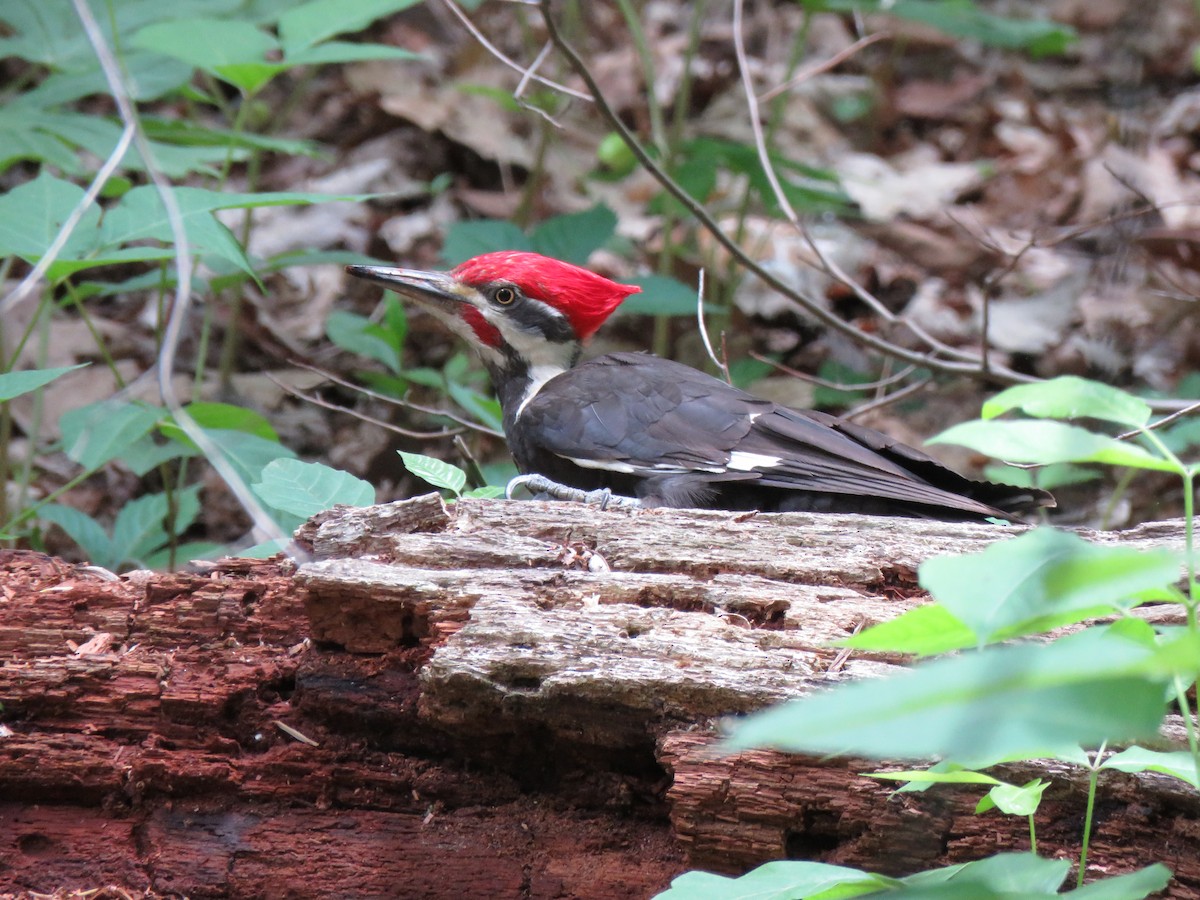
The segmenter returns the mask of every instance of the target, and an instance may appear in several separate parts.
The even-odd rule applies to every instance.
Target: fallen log
[[[714,756],[714,722],[842,680],[884,674],[905,661],[885,654],[840,653],[828,643],[924,601],[914,571],[930,555],[977,551],[1018,529],[871,517],[600,510],[565,504],[461,501],[449,507],[433,495],[396,504],[321,514],[298,535],[312,557],[302,564],[231,561],[185,575],[134,575],[115,580],[34,553],[0,552],[0,889],[19,892],[120,886],[150,896],[648,897],[690,866],[734,873],[775,858],[817,859],[899,874],[1029,846],[1026,821],[971,813],[979,791],[946,788],[899,796],[859,774],[877,764],[760,752]],[[1090,861],[1113,874],[1161,859],[1177,873],[1166,897],[1200,897],[1200,861],[1193,838],[1199,804],[1193,792],[1164,777],[1106,773]],[[1077,857],[1083,810],[1083,778],[1051,766],[1052,786],[1037,817],[1041,852]],[[1181,544],[1182,527],[1168,523],[1093,538],[1144,547]]]

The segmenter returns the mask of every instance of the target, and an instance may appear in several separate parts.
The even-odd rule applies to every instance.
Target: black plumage
[[[787,511],[857,512],[959,519],[1010,518],[1048,503],[1047,493],[966,479],[920,451],[873,430],[819,412],[794,410],[748,394],[691,367],[642,353],[615,353],[585,362],[552,378],[526,405],[507,432],[518,467],[584,490],[603,488],[638,497],[646,505]]]

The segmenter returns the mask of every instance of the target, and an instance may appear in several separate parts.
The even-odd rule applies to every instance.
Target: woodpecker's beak
[[[470,303],[476,297],[476,293],[447,273],[378,266],[349,265],[345,270],[353,276],[379,283],[403,296],[428,306],[448,312],[455,312],[462,303]]]

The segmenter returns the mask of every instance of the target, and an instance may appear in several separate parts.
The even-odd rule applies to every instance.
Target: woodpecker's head
[[[464,262],[448,273],[370,266],[347,266],[349,274],[376,281],[425,307],[480,350],[486,363],[503,370],[518,362],[527,368],[548,367],[568,368],[574,363],[580,343],[590,337],[626,297],[641,290],[637,286],[620,284],[571,264],[533,253],[504,251],[485,254]]]

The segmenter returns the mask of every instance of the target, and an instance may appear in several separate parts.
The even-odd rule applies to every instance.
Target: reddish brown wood
[[[606,512],[564,504],[465,501],[448,508],[435,496],[394,505],[324,514],[300,534],[317,559],[302,565],[235,561],[190,575],[136,575],[113,581],[34,553],[0,552],[0,853],[0,891],[49,891],[110,885],[155,896],[649,897],[690,864],[732,873],[784,855],[901,873],[1028,846],[1024,820],[970,813],[979,791],[946,789],[889,799],[887,789],[858,775],[873,764],[754,753],[722,758],[710,753],[713,721],[844,679],[885,673],[903,662],[885,655],[840,655],[828,642],[922,602],[913,572],[936,552],[973,551],[1016,532],[992,527],[834,516],[742,516],[678,511]],[[1200,897],[1200,856],[1191,849],[1200,806],[1194,792],[1167,778],[1108,776],[1091,862],[1115,873],[1162,859],[1177,871],[1169,897]],[[1076,855],[1083,809],[1080,773],[1029,766],[1012,776],[1048,775],[1056,781],[1038,818],[1043,853]],[[1179,543],[1179,528],[1165,525],[1102,538],[1142,546]]]

